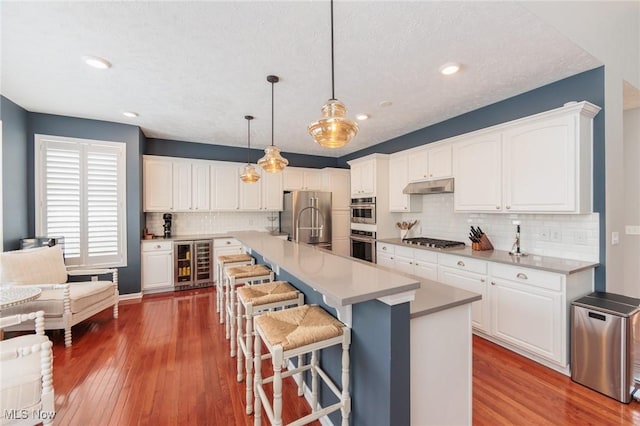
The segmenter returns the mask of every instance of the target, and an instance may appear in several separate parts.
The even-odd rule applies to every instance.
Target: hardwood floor
[[[143,297],[143,301],[129,301],[120,303],[120,319],[114,320],[109,309],[74,327],[72,348],[65,349],[62,332],[47,332],[54,343],[54,384],[58,425],[251,425],[254,417],[244,414],[245,383],[237,383],[235,375],[235,359],[229,358],[227,341],[215,313],[215,294],[211,288]],[[626,405],[572,382],[569,378],[482,339],[474,337],[473,419],[475,425],[640,425],[640,404],[636,402]],[[285,423],[308,413],[309,409],[304,398],[298,398],[292,381],[285,381],[283,412]]]

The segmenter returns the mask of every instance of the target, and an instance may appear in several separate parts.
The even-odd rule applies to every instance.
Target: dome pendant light
[[[274,84],[280,81],[278,77],[274,75],[267,76],[267,81],[272,85],[272,126],[271,145],[265,149],[265,156],[258,160],[258,165],[264,169],[267,173],[276,173],[281,171],[288,165],[288,161],[280,155],[280,149],[274,145]]]
[[[334,42],[333,19],[333,0],[331,0],[331,61],[332,97],[328,101],[321,109],[323,117],[308,126],[308,131],[316,143],[326,148],[339,148],[344,146],[349,143],[358,132],[358,128],[357,124],[346,117],[346,108],[344,104],[335,98],[334,65]]]
[[[255,117],[248,115],[244,117],[247,121],[248,131],[248,142],[247,159],[247,163],[242,172],[239,178],[245,183],[255,183],[259,181],[260,175],[254,167],[249,161],[250,151],[250,122]]]

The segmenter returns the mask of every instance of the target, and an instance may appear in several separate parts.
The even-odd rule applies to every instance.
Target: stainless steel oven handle
[[[371,208],[371,209],[375,207],[375,204],[352,204],[351,203],[350,208],[354,209],[365,208]]]
[[[356,241],[368,243],[372,243],[375,242],[375,239],[371,238],[365,238],[350,236],[350,239]]]

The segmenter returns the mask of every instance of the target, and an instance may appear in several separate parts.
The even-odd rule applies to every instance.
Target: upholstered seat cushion
[[[49,342],[48,338],[43,335],[28,334],[0,341],[0,353],[2,357],[0,364],[0,388],[0,418],[4,417],[8,410],[28,409],[40,401],[42,383],[41,368],[41,354],[38,352],[16,358],[14,354],[18,348],[31,347]]]
[[[249,262],[254,258],[248,254],[244,253],[242,254],[238,254],[224,255],[218,256],[218,262],[222,263],[223,264],[227,263],[244,262]]]
[[[41,247],[30,249],[12,251],[0,253],[0,283],[13,285],[28,284],[59,284],[67,282],[67,273],[64,261],[61,246],[57,245],[52,247]]]
[[[273,282],[242,287],[237,290],[238,298],[246,303],[252,303],[253,306],[257,306],[290,300],[296,300],[299,293],[295,288],[285,281],[275,281]]]
[[[255,322],[262,330],[265,338],[271,346],[280,344],[285,351],[336,337],[342,335],[345,325],[317,305],[303,305],[301,306],[274,312],[268,312],[259,316],[255,317]]]
[[[246,266],[240,266],[228,268],[226,270],[226,274],[231,277],[232,276],[238,279],[255,277],[260,276],[267,275],[271,273],[270,269],[264,265],[250,265]]]
[[[95,304],[114,295],[114,284],[110,281],[88,281],[86,282],[79,282],[69,283],[70,301],[70,309],[73,314],[78,313]],[[64,310],[63,299],[63,289],[44,289],[41,294],[40,297],[29,303],[28,310],[33,311],[43,310],[45,313],[45,318],[62,316]],[[6,310],[7,314],[22,312],[25,308],[18,306]]]

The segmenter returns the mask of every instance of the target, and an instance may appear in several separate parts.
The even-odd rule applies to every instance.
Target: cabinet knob
[[[506,206],[506,209],[510,209],[512,207],[510,206]]]
[[[486,281],[484,280],[486,279],[482,278],[481,277],[480,282],[484,283]]]
[[[156,248],[159,249],[162,247],[160,245],[156,245]]]
[[[499,210],[500,208],[500,206],[496,206],[496,209]]]
[[[394,257],[390,257],[391,260],[394,260]]]
[[[516,276],[516,277],[522,279],[526,279],[524,280],[528,279],[527,275],[523,273],[518,273]]]
[[[415,266],[419,266],[419,265],[416,261]]]
[[[412,265],[413,265],[413,262],[410,261],[409,264]]]
[[[465,263],[464,262],[460,260],[460,261],[457,262],[457,265],[463,267],[465,266]]]
[[[226,241],[226,244],[229,245],[232,243],[230,241]]]
[[[491,285],[495,285],[495,282],[493,281],[491,281]]]
[[[386,248],[388,247],[384,246],[383,245],[382,250],[386,251],[388,249]]]

